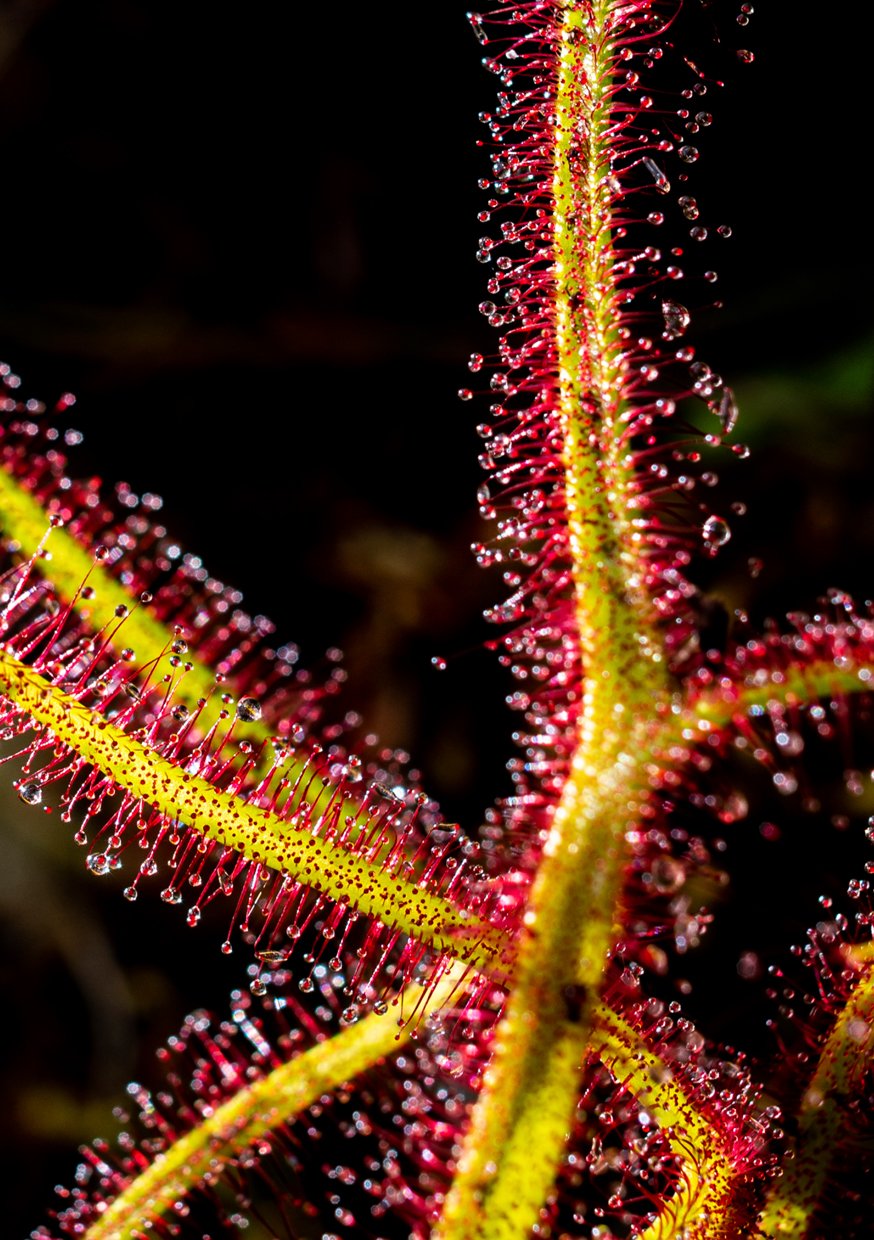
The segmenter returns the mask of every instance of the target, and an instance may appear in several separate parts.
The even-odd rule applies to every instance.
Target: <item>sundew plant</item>
[[[759,623],[707,593],[714,564],[744,508],[718,489],[713,463],[747,456],[733,386],[695,344],[695,308],[712,306],[717,275],[697,254],[730,227],[708,217],[694,190],[723,62],[748,66],[751,5],[737,5],[711,39],[714,68],[686,48],[675,7],[643,0],[526,0],[468,15],[498,95],[483,121],[478,253],[485,284],[480,310],[495,332],[490,354],[472,353],[459,395],[482,440],[476,559],[504,581],[487,644],[512,677],[512,785],[477,824],[449,822],[427,790],[428,778],[337,703],[345,674],[333,650],[321,674],[300,670],[297,655],[161,523],[157,498],[120,483],[113,492],[76,469],[68,396],[51,409],[21,396],[17,377],[6,367],[0,481],[4,567],[0,592],[0,729],[16,794],[35,831],[66,829],[95,880],[118,881],[134,919],[148,899],[177,907],[179,935],[221,927],[215,949],[240,961],[239,985],[225,1011],[196,1010],[159,1053],[154,1079],[131,1083],[115,1114],[118,1136],[85,1146],[35,1238],[253,1235],[508,1240],[526,1237],[863,1237],[868,1230],[874,954],[867,864],[858,848],[836,894],[811,902],[804,941],[756,938],[757,909],[739,920],[735,973],[760,985],[770,1014],[741,1050],[721,1040],[721,978],[690,980],[734,882],[728,836],[749,831],[776,842],[789,827],[861,839],[872,801],[865,739],[874,657],[871,605],[833,588],[814,609]]]

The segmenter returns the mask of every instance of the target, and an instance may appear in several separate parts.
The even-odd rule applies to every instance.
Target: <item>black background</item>
[[[0,348],[30,394],[49,400],[70,389],[80,398],[69,420],[86,434],[73,469],[164,495],[162,520],[222,578],[242,588],[252,612],[267,612],[312,666],[332,644],[348,651],[348,701],[388,743],[408,747],[449,817],[475,830],[485,806],[506,791],[512,720],[501,704],[510,686],[482,644],[490,635],[480,612],[501,594],[500,582],[477,570],[466,547],[483,534],[475,509],[478,410],[457,402],[469,351],[495,347],[477,308],[486,274],[474,259],[485,157],[475,146],[495,89],[458,5],[376,6],[220,5],[34,2],[5,5],[0,20]],[[731,5],[696,12],[696,39],[712,25],[723,42],[699,50],[729,81],[702,102],[716,117],[690,179],[712,238],[697,249],[671,198],[663,235],[695,251],[689,269],[717,268],[724,312],[700,311],[693,331],[701,353],[738,389],[742,438],[755,449],[741,470],[727,452],[713,466],[723,476],[720,503],[741,497],[750,507],[723,556],[700,575],[730,607],[748,606],[755,616],[813,604],[824,587],[837,584],[865,597],[872,552],[870,293],[867,103],[868,56],[862,31],[763,2],[743,30]],[[186,931],[177,911],[143,900],[133,909],[91,876],[57,820],[23,821],[14,798],[4,879],[5,1111],[2,1164],[14,1189],[10,1236],[39,1223],[55,1180],[70,1182],[75,1142],[95,1134],[122,1086],[193,1005],[220,1005],[245,964],[219,956],[217,927]],[[712,951],[728,986],[740,951],[782,951],[814,914],[813,896],[828,885],[840,892],[844,834],[808,820],[792,840],[760,848],[752,820],[753,850],[741,851],[730,942]],[[753,987],[737,982],[730,1013],[709,1011],[715,1035],[741,1037]],[[689,280],[689,305],[713,300],[714,287]],[[753,48],[755,63],[739,66],[735,47]],[[752,554],[766,563],[754,581],[746,568]],[[430,669],[432,654],[449,658],[445,674]],[[712,239],[719,223],[732,224],[731,240]]]

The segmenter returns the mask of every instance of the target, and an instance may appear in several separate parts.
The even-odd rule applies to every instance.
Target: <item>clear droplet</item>
[[[18,790],[18,796],[25,804],[32,805],[39,805],[42,801],[42,786],[37,782],[30,781],[21,785]]]
[[[260,703],[257,699],[250,697],[243,697],[238,702],[236,706],[236,715],[238,719],[244,722],[253,722],[259,720],[262,714],[262,708]]]
[[[670,181],[655,161],[646,156],[642,161],[644,166],[652,177],[657,191],[663,194],[668,194],[671,189]]]
[[[255,954],[258,959],[264,963],[271,966],[277,966],[283,964],[289,959],[290,952],[285,950],[265,950],[263,951],[257,951]]]
[[[661,304],[662,313],[665,325],[664,339],[673,340],[684,334],[688,327],[691,319],[688,309],[680,303],[666,298]]]
[[[761,975],[762,967],[759,956],[754,951],[746,951],[740,955],[736,968],[739,977],[745,980],[755,980]]]
[[[109,872],[111,868],[110,861],[106,854],[102,853],[97,853],[86,856],[86,862],[87,868],[96,875],[101,876]]]
[[[738,416],[738,408],[733,391],[729,386],[725,385],[722,389],[718,401],[713,401],[710,405],[711,410],[717,417],[722,425],[725,434],[731,434],[736,424]]]
[[[860,1044],[864,1043],[868,1040],[871,1031],[870,1026],[867,1022],[860,1018],[850,1019],[847,1025],[847,1034],[855,1042]]]
[[[709,547],[714,548],[725,545],[731,539],[731,532],[728,523],[722,518],[716,515],[710,515],[704,523],[702,530],[702,534],[704,541]]]
[[[779,730],[775,736],[776,743],[784,754],[788,756],[797,756],[804,750],[804,741],[802,737],[798,732],[791,730]]]

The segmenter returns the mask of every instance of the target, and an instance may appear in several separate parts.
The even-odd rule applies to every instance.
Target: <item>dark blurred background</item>
[[[476,830],[486,805],[506,791],[512,719],[501,703],[510,686],[482,644],[491,635],[480,613],[501,595],[500,581],[477,569],[467,547],[483,534],[475,505],[478,409],[458,403],[469,352],[495,348],[478,310],[487,272],[474,260],[486,157],[475,146],[495,90],[459,4],[352,6],[21,0],[0,5],[0,158],[3,167],[0,353],[22,377],[22,389],[49,402],[70,389],[80,398],[69,419],[86,436],[73,468],[164,495],[163,521],[221,578],[241,587],[252,612],[267,612],[314,666],[327,646],[343,646],[349,670],[347,702],[390,744],[407,747],[448,817]],[[738,5],[695,6],[695,61],[728,85],[692,102],[714,114],[689,181],[710,236],[695,243],[673,196],[652,203],[668,215],[660,239],[686,248],[683,300],[698,310],[692,335],[701,355],[735,387],[742,408],[737,437],[754,449],[742,466],[727,450],[713,455],[722,512],[735,500],[749,506],[722,557],[701,576],[730,609],[745,605],[755,617],[813,603],[829,584],[867,594],[874,536],[870,247],[866,177],[868,52],[858,31],[766,3],[741,27]],[[23,816],[12,793],[0,878],[5,990],[2,1147],[7,1235],[23,1234],[42,1219],[54,1181],[70,1182],[76,1142],[106,1130],[110,1105],[192,1006],[221,1006],[246,964],[220,956],[215,926],[187,932],[178,911],[147,900],[128,907],[111,881],[90,877],[60,821]],[[755,846],[742,867],[738,918],[801,881],[798,910],[772,912],[773,929],[735,934],[723,951],[730,976],[740,951],[766,952],[800,928],[826,878],[796,879],[821,847],[814,832],[759,848],[766,807],[747,824]],[[714,286],[694,277],[713,267],[721,277]],[[736,981],[741,1012],[750,984]]]

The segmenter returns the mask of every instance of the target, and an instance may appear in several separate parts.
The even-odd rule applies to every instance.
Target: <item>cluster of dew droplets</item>
[[[656,1222],[658,1203],[672,1196],[684,1177],[684,1159],[657,1117],[603,1067],[592,1063],[585,1075],[570,1136],[547,1217],[554,1233],[578,1235],[582,1226],[593,1236],[629,1236]],[[769,1173],[774,1161],[766,1143],[779,1109],[772,1107],[766,1114],[742,1057],[728,1047],[717,1051],[682,1013],[681,1003],[643,995],[639,981],[643,969],[631,964],[607,983],[607,1002],[635,1032],[637,1047],[633,1057],[639,1062],[650,1056],[649,1074],[655,1082],[673,1081],[690,1114],[705,1116],[723,1149],[729,1151],[735,1174]]]
[[[451,1179],[453,1150],[487,1059],[487,1042],[502,995],[484,995],[484,1007],[454,1009],[421,1022],[416,1039],[393,1057],[363,1073],[333,1097],[326,1095],[256,1140],[246,1139],[245,1122],[215,1141],[208,1175],[199,1187],[219,1223],[241,1231],[259,1197],[239,1171],[256,1172],[267,1189],[340,1237],[407,1233],[422,1238]],[[342,980],[320,964],[313,972],[313,984],[301,995],[283,979],[274,995],[262,1000],[240,990],[233,994],[230,1019],[220,1020],[200,1010],[187,1018],[181,1032],[157,1053],[164,1083],[154,1092],[135,1081],[128,1086],[128,1103],[115,1113],[123,1128],[114,1148],[103,1140],[83,1149],[74,1190],[58,1189],[62,1204],[55,1216],[56,1228],[63,1236],[78,1236],[99,1217],[107,1202],[140,1176],[143,1168],[245,1087],[279,1071],[344,1024]],[[191,1203],[187,1199],[152,1224],[157,1235],[175,1234]],[[46,1240],[56,1232],[44,1227],[34,1232],[34,1240]]]
[[[489,903],[475,843],[459,837],[458,829],[442,830],[436,806],[421,791],[407,756],[366,743],[359,758],[345,744],[362,721],[350,711],[339,724],[322,719],[322,700],[333,695],[345,678],[338,651],[328,651],[329,673],[321,683],[304,671],[290,675],[298,656],[291,644],[274,651],[264,643],[273,628],[263,617],[249,617],[240,609],[241,595],[209,576],[198,557],[187,555],[145,514],[161,507],[157,497],[136,496],[122,483],[116,489],[116,508],[106,503],[92,484],[69,478],[54,432],[15,402],[15,418],[3,427],[0,462],[23,489],[35,489],[51,512],[48,538],[64,527],[93,557],[93,568],[77,591],[86,615],[56,596],[48,553],[21,565],[17,545],[3,548],[12,559],[0,582],[3,649],[88,709],[99,731],[104,720],[168,762],[183,780],[199,779],[222,796],[263,808],[293,852],[295,833],[326,836],[351,855],[451,900],[456,890],[469,908]],[[18,741],[23,773],[15,785],[23,805],[51,810],[59,795],[62,820],[78,820],[74,839],[87,850],[86,865],[97,876],[111,875],[137,857],[123,895],[133,902],[143,886],[164,877],[159,897],[167,904],[187,906],[186,922],[195,927],[212,900],[231,901],[231,927],[256,949],[254,989],[260,991],[295,946],[303,965],[302,992],[323,958],[336,972],[353,954],[346,1019],[353,1020],[364,1007],[379,1008],[408,978],[431,979],[436,965],[426,947],[356,913],[349,900],[336,902],[308,885],[201,834],[171,813],[162,813],[70,748],[40,726],[13,699],[0,702],[0,737]],[[104,603],[102,592],[119,593],[118,582],[130,601],[117,605],[99,634],[88,625],[87,608]],[[134,648],[142,640],[154,645],[153,618],[164,623],[166,647],[142,662]],[[136,763],[138,750],[121,745],[127,761]],[[146,610],[153,620],[138,628]],[[222,950],[233,950],[230,933]]]
[[[511,627],[499,656],[523,683],[507,700],[527,721],[517,735],[528,759],[512,772],[520,800],[529,806],[543,792],[547,802],[561,785],[562,756],[569,751],[578,705],[567,689],[579,683],[580,661],[569,626],[569,552],[564,524],[562,438],[554,341],[554,239],[551,228],[556,77],[551,45],[553,17],[544,5],[529,4],[514,12],[469,15],[476,37],[487,50],[484,66],[501,79],[495,107],[479,116],[487,130],[488,172],[479,182],[488,197],[477,219],[484,227],[475,256],[488,270],[487,297],[479,306],[490,325],[502,331],[496,355],[470,354],[468,384],[458,391],[462,402],[488,397],[488,415],[475,428],[484,442],[480,462],[489,477],[477,490],[481,517],[496,524],[495,535],[472,544],[479,565],[499,568],[510,594],[485,614],[488,620]],[[698,162],[700,138],[714,123],[708,96],[714,85],[689,61],[690,79],[674,112],[654,105],[643,84],[669,50],[651,13],[632,5],[617,18],[615,75],[622,88],[623,121],[611,159],[611,185],[615,184],[617,310],[628,376],[624,436],[638,481],[636,526],[643,550],[644,584],[660,614],[692,630],[688,601],[694,591],[682,575],[696,554],[715,555],[732,537],[729,515],[715,510],[705,492],[717,482],[716,473],[700,467],[702,446],[719,447],[733,435],[739,414],[734,393],[718,374],[698,358],[688,336],[693,314],[680,290],[695,283],[683,264],[699,268],[698,253],[732,235],[728,224],[708,225],[687,184],[690,167]],[[684,425],[680,402],[691,396],[704,402],[716,425],[705,433]],[[666,247],[640,240],[645,227],[660,232],[666,227],[688,229],[689,244]],[[705,268],[699,282],[706,295],[717,273]],[[748,449],[734,442],[731,449],[742,458]],[[665,202],[646,202],[654,192]]]
[[[663,196],[674,196],[679,210],[669,226],[686,225],[693,250],[687,255],[682,245],[673,245],[667,255],[659,245],[645,245],[625,258],[624,267],[627,275],[645,279],[645,286],[689,280],[682,263],[689,257],[697,268],[697,251],[700,244],[731,238],[732,228],[723,222],[712,226],[701,220],[699,201],[688,189],[686,165],[696,164],[700,156],[696,137],[713,124],[713,113],[707,110],[707,95],[714,85],[692,61],[685,61],[695,80],[682,91],[681,105],[673,116],[666,114],[660,118],[660,130],[651,130],[651,153],[638,155],[643,186]],[[663,350],[661,362],[674,361],[679,367],[679,387],[703,400],[718,422],[718,431],[704,435],[705,442],[716,447],[733,434],[739,413],[733,390],[704,363],[695,360],[695,349],[684,341],[692,316],[686,304],[673,292],[660,298]],[[729,541],[732,531],[726,516],[710,511],[702,504],[698,548],[710,557]],[[650,70],[665,55],[666,45],[656,43],[633,50],[628,48],[621,53],[626,69],[626,83],[631,91],[638,89],[641,69]],[[639,368],[644,379],[656,381],[662,368],[654,349]],[[673,485],[685,494],[696,487],[696,476],[684,468]],[[679,194],[664,170],[664,158],[674,158],[679,162]],[[664,225],[670,214],[665,207],[647,212],[647,223],[657,229]],[[705,286],[717,283],[718,273],[706,267],[700,276]],[[744,5],[738,19],[741,24],[748,23],[753,6]],[[636,101],[642,109],[652,108],[652,98],[645,94]],[[734,444],[731,449],[741,458],[749,454],[746,445]],[[694,455],[675,450],[672,454],[675,460],[695,460]],[[670,475],[653,464],[656,483]],[[638,346],[652,351],[651,340],[638,339]],[[737,55],[746,64],[753,59],[745,50]],[[681,380],[685,368],[689,385]]]

